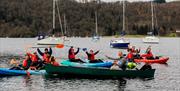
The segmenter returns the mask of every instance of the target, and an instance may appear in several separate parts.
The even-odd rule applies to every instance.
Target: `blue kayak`
[[[63,60],[62,59],[61,64],[67,66],[72,66],[83,67],[81,66],[86,67],[111,67],[113,63],[112,62],[108,62],[94,63],[82,63],[76,62],[72,62],[68,60]]]
[[[0,68],[0,76],[14,76],[23,75],[27,75],[27,72],[24,70],[11,70],[8,68]],[[39,75],[46,74],[46,71],[44,70],[29,70],[27,71],[31,74],[29,75]]]

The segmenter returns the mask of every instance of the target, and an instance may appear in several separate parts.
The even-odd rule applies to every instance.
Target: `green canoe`
[[[135,77],[148,78],[152,78],[154,77],[155,69],[147,70],[144,71],[140,70],[123,70],[125,71],[121,70],[111,70],[108,68],[104,68],[100,67],[102,68],[94,67],[81,67],[65,66],[54,66],[50,64],[47,64],[45,68],[46,72],[49,74],[57,74],[62,77],[72,77],[85,78],[89,77],[87,78],[114,78],[131,77]]]

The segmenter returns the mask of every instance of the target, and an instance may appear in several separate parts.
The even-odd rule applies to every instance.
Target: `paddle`
[[[64,48],[64,44],[58,44],[54,47],[59,48]]]
[[[29,73],[26,69],[26,71],[28,78],[30,75],[30,71]]]

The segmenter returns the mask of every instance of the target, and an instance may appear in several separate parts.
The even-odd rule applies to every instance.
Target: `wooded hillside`
[[[109,3],[102,2],[98,4],[96,2],[82,3],[77,2],[73,0],[59,0],[58,3],[60,14],[62,20],[62,24],[64,24],[64,15],[66,16],[67,28],[67,36],[92,36],[95,31],[95,11],[99,12],[98,13],[98,29],[99,35],[103,36],[107,36],[119,34],[122,29],[122,18],[123,14],[122,3],[119,2]],[[52,30],[52,20],[53,0],[0,0],[0,37],[33,37],[37,36],[37,34],[41,32],[49,34]],[[140,2],[130,3],[126,2],[126,34],[140,34],[145,35],[149,31],[151,31],[151,9],[150,2]],[[155,25],[157,21],[157,29],[159,29],[159,35],[165,35],[169,33],[173,32],[177,29],[180,29],[180,2],[172,2],[170,3],[163,3],[159,4],[155,3],[155,14],[157,18],[155,18]],[[56,8],[56,34],[60,33],[60,27]]]

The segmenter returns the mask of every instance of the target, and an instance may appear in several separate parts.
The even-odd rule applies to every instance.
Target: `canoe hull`
[[[153,60],[143,59],[136,59],[133,61],[138,62],[153,63],[157,63],[164,64],[170,59],[167,57],[161,57],[161,58]]]
[[[48,74],[57,74],[63,76],[70,76],[84,78],[84,77],[103,78],[114,78],[131,77],[139,77],[148,78],[152,78],[154,77],[155,69],[142,71],[140,70],[124,70],[126,71],[120,70],[110,70],[109,68],[105,68],[89,67],[80,67],[64,66],[53,66],[49,64],[47,65],[46,65],[45,69]]]
[[[27,72],[24,70],[9,70],[9,68],[0,68],[0,76],[16,76],[23,75],[27,75]],[[37,75],[46,74],[46,71],[44,70],[39,70],[37,71],[33,70],[29,70],[27,71],[31,74],[29,75]]]
[[[64,60],[60,63],[63,65],[68,66],[72,66],[83,67],[81,66],[86,67],[111,67],[113,63],[111,62],[95,63],[81,63],[75,62],[71,62],[68,60]]]

